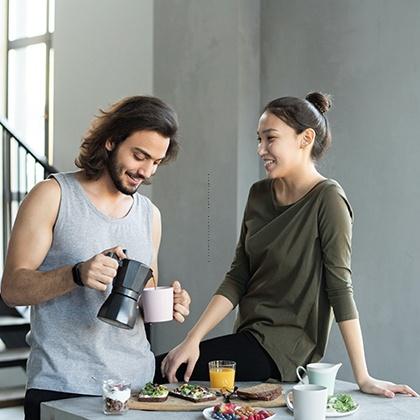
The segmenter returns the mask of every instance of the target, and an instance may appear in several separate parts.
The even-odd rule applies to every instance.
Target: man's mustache
[[[152,177],[156,174],[152,174],[154,175],[151,175],[151,177],[147,177],[149,178],[142,176],[144,175],[140,175],[140,177],[142,180],[142,185],[151,185],[152,183]]]
[[[151,185],[152,183],[151,177],[148,178],[144,177],[143,178],[142,185]]]
[[[135,175],[135,177],[140,178],[142,182],[140,183],[143,185],[150,185],[152,184],[151,177],[148,178],[143,175],[139,174],[137,175]]]

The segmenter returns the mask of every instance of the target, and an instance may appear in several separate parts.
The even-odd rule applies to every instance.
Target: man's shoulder
[[[160,211],[158,207],[154,204],[150,198],[145,195],[142,194],[138,192],[136,193],[137,199],[138,201],[141,206],[145,206],[149,208],[153,214],[153,215],[159,217],[160,219]]]
[[[151,207],[156,207],[155,205],[150,198],[145,195],[140,193],[141,192],[137,192],[136,194],[135,192],[135,198],[136,196],[138,201],[141,205],[145,205]]]
[[[32,197],[47,198],[51,199],[55,198],[59,198],[61,194],[61,188],[57,180],[52,177],[41,181],[36,184],[28,194],[28,196]]]
[[[26,196],[20,206],[19,213],[21,219],[32,220],[36,220],[36,223],[41,224],[41,222],[46,221],[52,225],[54,222],[59,209],[61,197],[61,191],[60,187],[56,181],[52,179],[46,179],[36,184]]]

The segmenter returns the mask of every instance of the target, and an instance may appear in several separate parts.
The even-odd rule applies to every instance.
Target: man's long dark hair
[[[131,96],[123,99],[114,104],[107,110],[100,110],[100,115],[95,118],[87,134],[83,139],[78,156],[75,161],[76,166],[84,170],[86,175],[90,179],[98,179],[106,168],[109,155],[105,145],[109,139],[116,147],[134,132],[145,130],[154,131],[170,139],[168,150],[162,164],[175,159],[179,149],[179,144],[177,140],[178,123],[175,111],[168,105],[156,97],[144,96]]]

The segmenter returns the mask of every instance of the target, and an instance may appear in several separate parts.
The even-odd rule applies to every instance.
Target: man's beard
[[[124,167],[118,163],[117,158],[117,154],[118,146],[111,151],[110,150],[107,165],[108,172],[117,190],[123,194],[132,196],[136,193],[142,183],[148,185],[151,183],[148,179],[141,176],[142,182],[136,187],[131,188],[127,187],[123,184],[122,179],[124,172]]]

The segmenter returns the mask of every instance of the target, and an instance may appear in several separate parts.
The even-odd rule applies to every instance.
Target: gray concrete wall
[[[74,162],[82,137],[99,107],[106,107],[118,99],[128,95],[153,94],[153,0],[125,0],[123,8],[118,0],[91,0],[87,2],[79,0],[56,0],[55,19],[55,32],[53,38],[55,75],[54,80],[54,135],[53,164],[60,170],[75,170]],[[25,382],[24,372],[19,368],[10,368],[1,370],[0,387],[20,385]],[[6,1],[0,0],[0,21],[3,21],[3,9]],[[142,193],[151,196],[151,188],[146,186]],[[0,41],[0,55],[3,55],[3,41]],[[4,77],[0,65],[0,80]],[[0,114],[3,106],[1,94]],[[0,25],[2,31],[4,26]]]
[[[7,36],[6,25],[7,21],[6,4],[6,0],[0,0],[0,64],[0,88],[2,92],[5,92],[6,87],[7,83],[6,72],[6,67],[2,64],[6,63],[7,55]],[[6,114],[6,99],[4,93],[0,97],[0,115],[4,118]],[[3,190],[2,188],[0,199],[0,210],[3,211]],[[0,241],[0,255],[3,255],[3,241]],[[1,146],[0,149],[0,159],[3,160],[3,151]],[[3,224],[0,228],[0,234],[3,238]],[[0,177],[1,186],[3,182],[3,175],[1,172]],[[1,259],[0,264],[0,269],[3,270],[3,262]]]
[[[150,195],[162,211],[163,237],[160,257],[161,283],[169,283],[172,278],[179,278],[195,298],[191,316],[184,326],[176,328],[171,325],[154,327],[154,350],[162,351],[179,341],[198,316],[221,280],[231,261],[249,185],[258,178],[258,166],[255,151],[255,128],[259,110],[259,2],[235,0],[224,4],[204,1],[154,1],[140,2],[135,1],[125,2],[124,9],[115,1],[81,3],[58,0],[56,10],[55,53],[54,164],[61,170],[74,169],[73,163],[81,138],[98,107],[107,105],[120,97],[137,93],[155,94],[173,104],[180,116],[182,150],[178,161],[170,166],[159,169],[153,187],[146,187],[142,192]],[[220,334],[232,331],[232,316],[213,333]],[[96,16],[99,6],[101,10],[100,16]]]
[[[180,120],[182,149],[177,162],[161,169],[153,184],[153,199],[162,212],[163,234],[160,256],[160,282],[168,284],[174,277],[180,279],[194,297],[190,317],[184,325],[175,327],[171,324],[156,325],[153,329],[153,347],[156,352],[166,351],[179,342],[197,319],[223,278],[231,262],[238,233],[237,229],[249,185],[258,178],[258,166],[255,151],[255,127],[259,110],[259,3],[250,1],[209,2],[205,0],[178,0],[174,1],[156,0],[155,5],[155,30],[154,93],[171,103],[178,112]],[[212,336],[232,332],[232,315],[213,331]]]
[[[407,382],[420,389],[418,349],[420,345],[417,310],[420,287],[417,259],[420,252],[420,226],[418,222],[420,211],[420,196],[417,181],[420,177],[418,161],[420,146],[416,133],[420,104],[420,56],[418,44],[420,37],[420,3],[415,1],[369,0],[337,1],[333,0],[307,1],[267,0],[262,3],[262,43],[261,82],[262,104],[275,97],[288,95],[301,96],[311,90],[321,90],[333,94],[335,107],[329,114],[333,132],[333,147],[321,168],[325,175],[337,179],[346,191],[355,211],[353,247],[353,281],[363,329],[368,363],[372,375],[398,382]],[[325,360],[346,362],[339,376],[346,379],[353,379],[341,339],[334,328]]]
[[[54,141],[53,164],[61,170],[74,170],[74,159],[77,154],[82,136],[88,128],[91,120],[100,108],[105,108],[126,95],[153,94],[153,0],[126,0],[122,2],[115,0],[76,0],[72,1],[56,0],[55,32],[53,38],[53,45],[55,53],[54,96]]]
[[[368,361],[372,374],[400,382],[408,382],[420,389],[419,364],[415,350],[419,347],[415,311],[419,289],[415,262],[420,246],[416,217],[420,209],[420,197],[416,188],[419,171],[416,159],[419,149],[415,131],[420,99],[419,79],[420,57],[418,51],[420,4],[413,0],[338,1],[334,0],[305,1],[267,0],[261,2],[261,44],[259,34],[259,2],[251,0],[216,2],[202,0],[144,1],[125,0],[123,8],[120,2],[108,0],[86,2],[57,0],[55,46],[55,97],[54,164],[61,169],[71,169],[81,138],[98,106],[106,106],[123,96],[138,93],[153,93],[173,104],[180,116],[183,149],[177,162],[160,169],[153,186],[154,200],[161,208],[164,228],[161,253],[161,283],[169,283],[172,278],[180,278],[194,297],[191,316],[184,326],[162,325],[155,330],[154,345],[157,351],[166,350],[180,339],[191,326],[222,278],[231,260],[248,187],[258,176],[258,165],[255,155],[255,130],[259,108],[271,98],[290,94],[303,96],[309,90],[318,89],[333,93],[336,107],[330,114],[334,140],[333,148],[321,167],[324,173],[339,180],[347,192],[355,211],[353,278],[365,338]],[[352,379],[346,355],[335,328],[332,335],[326,360],[346,362],[340,377]],[[214,334],[231,331],[230,318]],[[259,68],[259,49],[261,45],[261,74]]]
[[[0,64],[0,87],[2,92],[6,92],[5,91],[7,85],[6,74],[6,66],[3,64],[6,63],[7,57],[7,21],[6,4],[6,0],[0,0]],[[3,93],[0,96],[0,115],[5,118],[6,112],[6,99]]]

